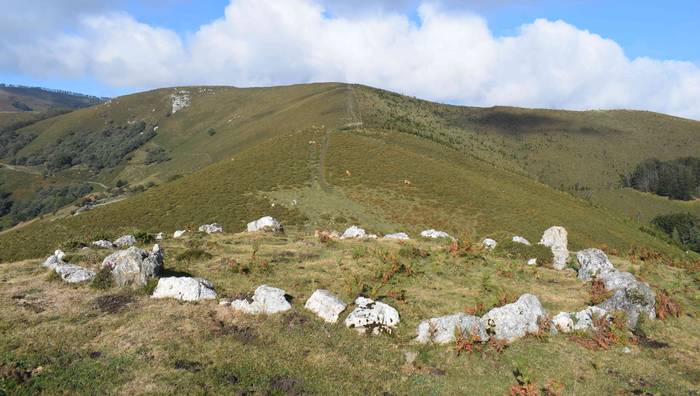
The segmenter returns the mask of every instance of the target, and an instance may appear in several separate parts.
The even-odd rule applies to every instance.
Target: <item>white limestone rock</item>
[[[489,250],[493,250],[495,249],[497,245],[497,241],[494,241],[496,240],[489,238],[487,238],[482,241],[482,245],[483,245],[485,249]]]
[[[513,236],[512,239],[512,241],[518,243],[526,245],[531,246],[531,243],[525,238],[521,236]]]
[[[174,114],[181,110],[186,108],[190,106],[191,100],[189,91],[183,90],[179,90],[171,95],[171,104],[172,102],[171,114]]]
[[[532,266],[536,266],[537,264],[537,258],[532,258],[527,261],[527,265]]]
[[[384,303],[375,301],[371,299],[363,297],[358,297],[355,301],[356,307],[348,316],[345,320],[346,327],[355,329],[360,333],[365,333],[368,329],[374,334],[378,334],[381,332],[391,333],[400,321],[399,313],[396,309]]]
[[[494,308],[481,318],[481,321],[485,327],[488,334],[500,340],[505,340],[509,343],[526,335],[538,332],[539,328],[538,319],[546,314],[537,297],[531,294],[524,294],[514,303],[508,304],[501,307]]]
[[[109,249],[114,247],[114,245],[112,242],[105,240],[97,240],[99,241],[94,241],[93,240],[92,245],[105,249]]]
[[[625,312],[628,328],[634,328],[642,315],[651,320],[656,319],[655,306],[655,295],[649,286],[645,283],[637,281],[634,285],[629,286],[623,289],[616,290],[612,297],[597,306],[599,307],[608,311],[608,312],[621,311]]]
[[[603,316],[607,316],[607,311],[596,306],[590,306],[583,310],[575,313],[573,313],[575,320],[574,330],[586,330],[594,328],[593,321],[598,318]]]
[[[65,255],[64,251],[59,250],[55,250],[54,254],[50,255],[42,264],[42,266],[46,268],[53,269],[58,265],[64,264],[63,259]]]
[[[337,323],[339,314],[345,310],[347,306],[343,301],[329,291],[322,289],[317,289],[305,303],[305,308],[314,313],[328,323]]]
[[[354,225],[345,230],[340,239],[363,239],[367,237],[366,231],[365,230]]]
[[[103,261],[102,268],[109,268],[116,284],[121,287],[128,285],[136,287],[141,287],[145,286],[148,280],[162,273],[164,254],[157,243],[153,248],[152,252],[147,252],[142,249],[132,246],[125,250],[118,251],[106,257]]]
[[[195,301],[216,299],[217,295],[211,282],[201,278],[185,277],[168,277],[164,278],[160,278],[156,287],[151,297],[157,299],[168,298],[172,298],[184,301]]]
[[[383,239],[402,240],[410,240],[410,238],[406,233],[400,232],[399,233],[395,233],[384,235]]]
[[[173,235],[173,238],[176,239],[180,238],[188,231],[184,230],[176,230]]]
[[[615,268],[603,251],[599,249],[592,248],[580,251],[577,253],[577,257],[580,267],[578,273],[578,279],[585,281],[589,281],[597,276],[601,276],[607,273],[615,271]]]
[[[64,281],[68,283],[79,283],[92,280],[96,276],[95,272],[89,270],[74,264],[60,264],[53,269],[62,279]]]
[[[568,235],[566,229],[560,226],[552,226],[544,232],[539,244],[550,248],[553,255],[553,267],[558,270],[566,268],[569,256],[568,245]]]
[[[429,239],[438,239],[445,238],[454,240],[454,238],[447,233],[443,231],[433,230],[435,229],[428,229],[430,230],[425,230],[420,233],[421,237]]]
[[[278,232],[283,230],[282,225],[277,220],[270,216],[266,216],[251,222],[247,224],[247,232]]]
[[[255,291],[251,301],[244,299],[239,299],[231,301],[231,307],[235,310],[250,314],[274,314],[290,310],[292,307],[287,298],[285,291],[281,289],[272,287],[265,285],[260,285]]]
[[[574,329],[574,321],[571,314],[567,312],[561,312],[552,318],[552,322],[553,332],[557,332],[568,333],[572,332]]]
[[[165,236],[163,232],[161,232],[157,234],[156,233],[155,240],[160,241],[164,240],[165,238]]]
[[[216,223],[211,223],[213,224],[207,224],[201,225],[198,229],[199,232],[204,232],[208,234],[218,233],[222,233],[223,229],[220,225]]]
[[[614,291],[630,287],[635,286],[638,282],[635,277],[631,273],[627,272],[621,272],[616,270],[604,273],[599,277],[603,282],[606,290],[610,291]]]
[[[484,342],[488,341],[489,337],[483,324],[478,317],[461,313],[433,318],[425,320],[418,325],[417,332],[416,342],[423,344],[431,342],[438,344],[447,344],[455,341],[456,333],[459,332],[464,336],[473,336],[479,341]]]
[[[132,235],[124,235],[114,241],[113,244],[114,246],[122,248],[123,247],[127,247],[135,245],[137,241],[135,237]]]

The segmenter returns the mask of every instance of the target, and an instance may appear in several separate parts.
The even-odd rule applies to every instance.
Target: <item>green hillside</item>
[[[47,119],[16,130],[17,135],[32,137],[12,156],[1,159],[14,169],[0,169],[0,189],[9,190],[16,199],[33,199],[38,184],[76,189],[83,182],[118,201],[72,217],[69,210],[49,213],[46,219],[2,233],[0,257],[3,261],[40,256],[71,239],[84,239],[131,230],[169,231],[216,220],[231,231],[242,230],[249,220],[268,214],[279,217],[287,226],[310,230],[319,226],[340,229],[356,223],[381,234],[401,230],[414,233],[426,228],[439,228],[471,239],[489,235],[506,239],[516,233],[536,242],[544,229],[556,224],[570,228],[574,247],[603,246],[624,250],[643,246],[679,257],[683,252],[639,230],[655,214],[684,211],[700,214],[699,202],[677,202],[617,187],[618,176],[650,156],[669,158],[700,153],[700,123],[651,113],[631,112],[574,112],[501,108],[479,109],[434,104],[367,87],[338,84],[311,84],[271,88],[196,87],[163,89],[118,98],[100,105]],[[669,143],[659,147],[656,135],[662,133]],[[119,179],[129,183],[128,188],[114,189]],[[172,107],[186,97],[187,107]],[[149,186],[145,193],[132,187]],[[34,179],[17,176],[30,173]]]
[[[69,110],[82,108],[94,105],[104,100],[102,98],[70,92],[57,90],[51,90],[43,88],[0,84],[0,112],[44,112],[49,110],[62,109]]]

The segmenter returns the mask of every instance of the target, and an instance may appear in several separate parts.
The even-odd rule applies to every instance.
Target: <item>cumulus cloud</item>
[[[646,109],[700,119],[700,68],[691,63],[643,58],[629,59],[617,43],[561,21],[537,20],[521,27],[515,36],[494,37],[485,19],[473,13],[448,10],[431,2],[422,3],[417,10],[418,19],[390,10],[346,16],[330,16],[322,0],[231,0],[222,18],[205,25],[187,37],[142,23],[123,13],[102,13],[80,16],[73,31],[12,43],[0,42],[0,48],[11,54],[0,61],[0,67],[43,76],[93,76],[110,85],[145,88],[167,85],[202,84],[267,85],[322,81],[340,81],[362,83],[438,101],[480,106],[505,105],[578,109],[601,108],[625,108]]]

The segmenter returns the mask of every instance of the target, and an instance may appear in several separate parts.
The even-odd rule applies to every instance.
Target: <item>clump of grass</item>
[[[111,271],[109,267],[104,267],[97,272],[96,275],[91,282],[90,285],[93,289],[104,290],[110,289],[113,285],[113,280]]]
[[[152,295],[159,281],[159,278],[152,278],[147,281],[146,285],[144,285],[142,289],[142,293],[149,296]]]
[[[189,249],[175,257],[178,262],[188,262],[200,260],[210,260],[213,256],[209,253],[201,249],[196,248],[192,249]]]
[[[50,270],[47,274],[46,278],[47,282],[57,282],[62,280],[61,276],[55,271],[54,270]]]
[[[399,249],[398,254],[401,257],[413,259],[426,258],[430,256],[430,251],[414,246],[404,245]]]
[[[527,245],[507,240],[498,244],[495,250],[495,254],[505,257],[522,260],[527,260],[533,258],[537,259],[537,266],[551,266],[553,262],[553,256],[550,248],[542,245]]]
[[[73,250],[77,250],[82,248],[88,246],[88,243],[83,239],[72,239],[67,241],[66,241],[61,244],[61,249],[69,251]]]
[[[352,253],[352,258],[356,260],[368,256],[369,252],[369,249],[365,246],[357,246],[353,248]]]
[[[578,343],[584,347],[591,350],[607,350],[613,345],[626,345],[635,341],[628,336],[626,315],[619,311],[614,313],[610,321],[604,314],[592,319],[593,324],[592,329],[583,335],[573,335],[568,337],[573,341]]]
[[[139,243],[144,245],[154,243],[155,241],[155,236],[149,233],[142,231],[138,231],[133,234],[136,239]]]

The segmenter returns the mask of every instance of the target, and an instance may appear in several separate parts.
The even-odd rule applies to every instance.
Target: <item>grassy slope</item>
[[[414,272],[400,272],[383,284],[382,275],[391,265],[380,258],[396,256],[401,245],[382,241],[321,244],[306,235],[292,233],[285,236],[221,235],[190,235],[183,240],[165,240],[167,276],[188,274],[207,278],[214,283],[221,298],[251,291],[262,282],[282,288],[294,297],[294,312],[264,317],[238,315],[214,302],[190,304],[167,300],[152,300],[142,294],[116,290],[98,291],[87,287],[50,283],[38,260],[0,266],[0,335],[0,366],[31,370],[41,365],[43,371],[24,382],[0,376],[0,389],[12,394],[54,393],[87,394],[230,394],[245,390],[255,393],[287,394],[283,383],[293,384],[290,394],[453,394],[503,395],[515,381],[512,372],[519,369],[539,387],[552,380],[564,387],[561,394],[582,395],[617,394],[690,394],[700,387],[698,318],[698,275],[650,262],[634,264],[625,258],[612,257],[618,269],[631,270],[657,288],[667,288],[689,314],[663,322],[646,322],[643,327],[648,337],[669,346],[655,349],[642,345],[630,345],[632,352],[625,355],[620,344],[598,352],[586,349],[564,336],[528,337],[515,342],[500,354],[487,348],[485,352],[457,355],[453,345],[420,347],[411,342],[418,322],[428,317],[463,311],[482,302],[487,309],[505,295],[509,300],[525,292],[535,293],[549,312],[582,309],[588,298],[586,287],[569,272],[527,267],[523,263],[479,252],[466,259],[447,254],[441,243],[415,242],[409,244],[430,252],[429,258],[398,258]],[[367,291],[400,310],[401,323],[393,336],[363,337],[339,324],[326,325],[301,307],[316,288],[329,288],[349,303],[365,284]],[[253,264],[251,274],[234,273],[221,260],[249,264],[253,248],[268,267]],[[93,268],[108,251],[69,252],[72,261]],[[109,312],[96,298],[132,295],[134,300],[117,312]],[[195,246],[212,254],[213,258],[178,262],[177,255]],[[408,351],[418,352],[416,366],[405,365],[404,355]]]
[[[578,112],[538,109],[496,108],[474,108],[442,105],[405,97],[384,91],[363,87],[356,90],[366,126],[400,130],[435,140],[500,167],[522,173],[558,189],[573,191],[577,187],[587,189],[580,195],[595,203],[619,210],[631,217],[637,217],[637,207],[654,206],[658,212],[689,210],[700,215],[700,204],[689,205],[640,194],[623,194],[613,202],[608,197],[618,191],[620,175],[628,173],[642,160],[652,158],[669,159],[698,154],[700,150],[700,122],[650,112],[630,111],[596,111]]]

